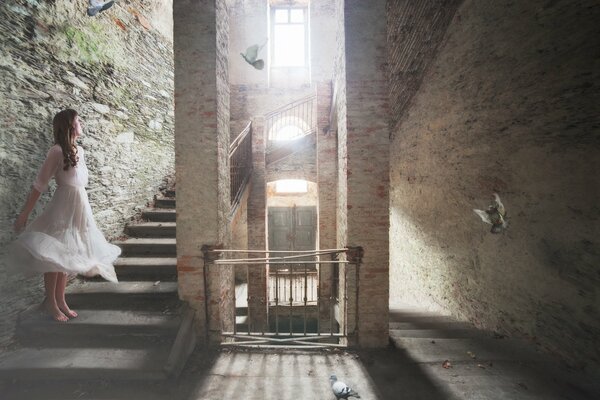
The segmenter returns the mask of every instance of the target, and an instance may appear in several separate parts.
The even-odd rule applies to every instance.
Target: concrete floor
[[[566,400],[600,399],[598,384],[559,363],[526,341],[501,337],[492,333],[477,330],[468,324],[449,317],[420,311],[413,308],[398,308],[390,310],[390,334],[391,344],[388,348],[374,351],[348,351],[336,349],[313,351],[286,351],[237,349],[196,349],[189,359],[181,375],[176,380],[155,382],[106,380],[82,381],[30,380],[24,379],[0,382],[0,400],[69,400],[73,399],[106,400],[211,400],[234,399],[257,400],[296,400],[335,399],[330,388],[328,379],[331,374],[335,374],[359,393],[362,399],[383,400],[407,399],[440,400]],[[449,360],[451,368],[443,368],[444,360]]]
[[[6,382],[0,388],[1,398],[8,400],[100,399],[155,400],[161,399],[200,400],[244,399],[249,400],[293,400],[335,399],[330,390],[328,378],[332,373],[358,391],[362,398],[375,400],[404,399],[444,400],[453,399],[493,399],[514,400],[594,399],[557,378],[552,378],[537,370],[534,364],[501,361],[487,362],[484,368],[477,366],[484,362],[456,362],[452,368],[446,369],[436,362],[418,362],[407,356],[406,352],[391,347],[383,350],[359,352],[335,351],[295,351],[277,352],[219,350],[194,352],[181,376],[175,381],[154,383],[138,382],[125,384],[114,381],[74,382],[38,382],[34,385],[24,382]]]

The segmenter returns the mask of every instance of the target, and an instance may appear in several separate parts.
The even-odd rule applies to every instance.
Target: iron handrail
[[[313,100],[317,97],[316,94],[312,94],[299,99],[285,105],[265,113],[265,118],[267,118],[271,117],[276,114],[284,112],[306,102],[312,101]]]

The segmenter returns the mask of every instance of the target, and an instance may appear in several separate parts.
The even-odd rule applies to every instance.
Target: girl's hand
[[[21,213],[17,218],[13,226],[14,230],[17,234],[21,232],[25,227],[27,223],[28,217],[28,215],[24,213]]]

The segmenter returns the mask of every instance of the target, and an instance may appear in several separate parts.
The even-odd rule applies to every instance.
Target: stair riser
[[[165,371],[128,370],[98,368],[72,368],[68,369],[36,368],[26,368],[18,369],[13,369],[0,371],[0,379],[13,379],[21,381],[60,380],[65,380],[65,379],[82,381],[95,380],[105,380],[126,381],[130,380],[149,381],[162,381],[168,378]]]
[[[148,221],[157,222],[176,222],[176,213],[172,212],[142,212],[142,218]]]
[[[133,226],[127,226],[125,229],[125,233],[129,236],[133,237],[150,238],[176,238],[176,227],[155,227]]]
[[[174,190],[166,190],[164,193],[165,197],[170,197],[175,198],[176,196],[176,191]]]
[[[158,346],[167,346],[174,340],[176,333],[175,328],[168,329],[159,329],[155,327],[128,327],[107,325],[101,326],[93,325],[89,326],[66,329],[29,329],[22,327],[17,331],[19,343],[25,346],[52,348],[63,348],[67,347],[80,348],[90,347],[95,348],[114,348],[117,343],[119,348],[135,349],[152,348]]]
[[[173,310],[177,308],[179,300],[177,294],[169,292],[167,293],[153,293],[135,294],[121,293],[117,294],[113,293],[87,293],[67,294],[66,296],[69,306],[74,309],[88,309],[103,310],[101,309],[158,311]]]
[[[123,243],[121,244],[117,244],[121,247],[122,251],[121,257],[125,257],[130,256],[130,257],[149,256],[163,256],[176,257],[176,245],[172,244],[157,244],[153,245],[141,244],[131,244]]]
[[[137,267],[122,267],[116,266],[115,268],[119,280],[133,281],[146,280],[154,281],[158,280],[167,281],[173,281],[177,280],[177,271],[176,266],[160,267],[147,267],[141,266]]]
[[[171,208],[176,208],[176,200],[174,199],[168,198],[170,199],[156,199],[154,202],[155,207],[158,208],[168,208],[173,209]]]

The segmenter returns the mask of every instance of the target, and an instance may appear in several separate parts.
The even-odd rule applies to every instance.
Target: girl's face
[[[76,116],[73,122],[73,128],[72,126],[73,131],[73,135],[74,139],[77,139],[80,135],[81,137],[82,129],[81,123],[78,116]]]

